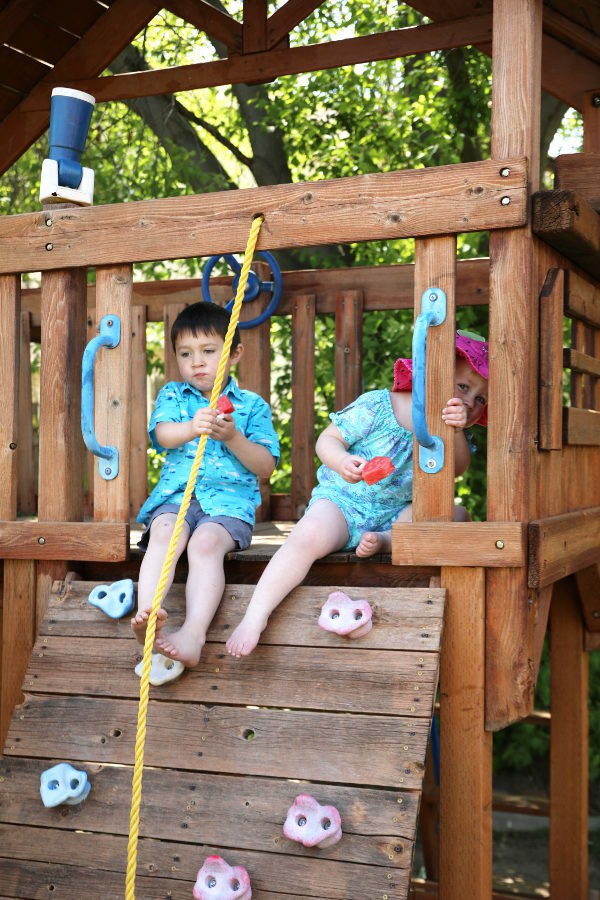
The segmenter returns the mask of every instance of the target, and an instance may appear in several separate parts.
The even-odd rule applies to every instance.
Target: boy
[[[138,612],[130,623],[138,641],[143,644],[154,595],[201,434],[208,435],[203,459],[167,582],[165,596],[172,583],[177,561],[187,546],[189,572],[186,587],[186,617],[181,629],[167,635],[162,632],[168,613],[162,608],[157,613],[155,648],[163,654],[190,667],[197,665],[210,623],[216,611],[224,589],[223,556],[236,548],[245,549],[251,541],[256,506],[260,505],[259,477],[270,477],[279,458],[279,441],[272,424],[270,407],[258,394],[240,389],[229,370],[244,355],[238,328],[235,332],[221,390],[235,407],[233,414],[223,415],[208,407],[229,323],[229,313],[213,303],[198,302],[184,309],[172,324],[171,339],[183,383],[170,382],[160,390],[148,428],[152,443],[157,450],[167,450],[159,481],[141,509],[137,520],[147,525],[139,545],[145,552],[138,581]]]

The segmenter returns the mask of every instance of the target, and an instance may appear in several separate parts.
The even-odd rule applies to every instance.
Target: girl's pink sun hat
[[[487,380],[489,376],[488,361],[489,343],[477,334],[465,331],[456,331],[456,354],[465,359],[474,372]],[[397,392],[408,391],[412,389],[412,359],[398,358],[394,366],[394,380],[393,391]],[[477,423],[479,425],[487,425],[487,406],[485,406]]]

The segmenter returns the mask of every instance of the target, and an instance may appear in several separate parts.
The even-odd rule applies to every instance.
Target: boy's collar
[[[222,390],[222,392],[237,398],[241,400],[242,396],[241,390],[232,374],[230,375],[227,383]],[[203,396],[199,390],[188,382],[186,381],[182,383],[182,391],[188,390],[195,394],[199,394]],[[210,398],[204,398],[208,400]]]

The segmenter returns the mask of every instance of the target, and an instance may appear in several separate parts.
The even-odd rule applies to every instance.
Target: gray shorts
[[[200,525],[206,522],[216,523],[222,525],[236,543],[238,549],[243,550],[247,548],[251,542],[253,528],[249,523],[237,518],[223,515],[211,516],[204,512],[196,497],[192,497],[189,507],[185,515],[185,520],[189,527],[191,536]],[[158,507],[153,511],[138,545],[143,552],[147,549],[152,522],[159,516],[166,513],[171,513],[175,515],[179,512],[179,504],[165,503]]]

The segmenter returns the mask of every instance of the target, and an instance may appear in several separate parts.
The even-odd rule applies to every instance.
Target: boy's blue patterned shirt
[[[260,503],[259,478],[247,469],[223,443],[208,438],[195,487],[195,494],[203,510],[210,515],[226,515],[241,519],[253,525],[255,520],[255,509]],[[223,393],[227,395],[235,408],[234,416],[236,427],[248,440],[266,447],[275,459],[279,460],[279,439],[273,427],[270,407],[258,394],[240,388],[231,375]],[[165,503],[181,503],[199,442],[198,438],[179,447],[166,450],[166,455],[159,481],[138,514],[138,522],[145,523],[156,508]],[[209,406],[209,400],[187,382],[169,382],[159,391],[149,425],[149,433],[153,447],[159,451],[164,451],[155,436],[156,425],[161,422],[183,422],[191,420],[198,409]]]

